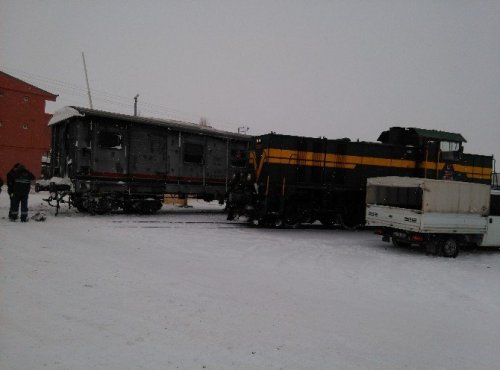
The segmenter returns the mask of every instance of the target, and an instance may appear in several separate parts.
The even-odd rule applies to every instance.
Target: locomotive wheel
[[[92,201],[91,200],[88,204],[88,212],[93,215],[102,215],[108,212],[107,211],[107,210],[101,206],[98,202]]]
[[[287,214],[289,215],[285,215],[283,219],[283,223],[287,228],[291,228],[295,229],[296,228],[300,225],[301,221],[301,219],[299,215],[295,214]]]
[[[80,213],[86,213],[88,212],[88,208],[83,205],[83,203],[79,202],[75,204],[75,206]]]
[[[335,218],[331,217],[322,217],[324,218],[320,218],[319,220],[322,225],[328,228],[332,228],[337,224]]]
[[[230,221],[234,220],[235,218],[235,213],[232,207],[226,207],[227,214],[227,218],[226,219]]]
[[[101,198],[97,200],[89,200],[87,203],[87,208],[89,213],[93,215],[102,215],[108,213],[112,210],[112,205],[110,201],[105,198]]]
[[[122,206],[123,212],[126,214],[131,214],[135,213],[135,210],[132,204],[133,203],[128,202],[124,202]]]
[[[162,205],[161,201],[154,201],[156,202],[149,201],[145,201],[140,204],[139,209],[139,213],[144,214],[153,214],[157,212],[162,206]]]
[[[264,218],[257,218],[252,220],[252,225],[258,227],[262,227],[266,226],[266,223]]]
[[[339,215],[339,223],[342,227],[344,229],[348,230],[352,230],[356,229],[359,224],[359,223],[355,216],[351,214],[352,215],[346,214],[341,214],[343,215]]]
[[[253,225],[259,227],[263,227],[267,228],[272,227],[277,227],[279,223],[277,219],[274,216],[270,215],[266,215],[268,216],[264,216],[257,219],[253,219],[252,222]]]
[[[458,244],[454,238],[449,238],[440,242],[440,247],[439,249],[442,256],[450,258],[454,258],[458,255],[459,251],[459,249]]]
[[[88,212],[88,208],[86,207],[85,202],[83,199],[79,198],[73,198],[72,201],[73,206],[77,208],[77,210],[81,213],[86,213]]]

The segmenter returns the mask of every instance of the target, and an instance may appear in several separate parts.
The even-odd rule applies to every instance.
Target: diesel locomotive
[[[209,201],[216,199],[222,202],[227,191],[228,184],[234,172],[240,172],[246,167],[249,136],[217,130],[209,126],[170,120],[162,120],[114,113],[78,107],[65,107],[54,114],[49,123],[52,128],[52,147],[43,167],[44,179],[37,184],[37,190],[49,190],[51,195],[47,200],[58,209],[61,202],[68,202],[83,212],[102,214],[119,209],[129,212],[152,213],[161,208],[165,194],[176,194],[181,197],[192,196]]]
[[[364,224],[366,185],[367,177],[401,176],[443,179],[491,184],[493,160],[492,156],[469,154],[464,153],[462,144],[466,141],[461,134],[415,128],[393,127],[379,135],[378,142],[364,142],[339,139],[314,138],[284,135],[274,133],[253,137],[250,143],[247,169],[232,179],[227,207],[229,220],[242,215],[259,225],[268,226],[291,226],[318,221],[328,226],[339,225],[349,228]]]

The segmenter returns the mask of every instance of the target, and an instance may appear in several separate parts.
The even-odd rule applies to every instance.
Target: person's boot
[[[26,216],[21,216],[21,222],[28,222],[28,220]]]

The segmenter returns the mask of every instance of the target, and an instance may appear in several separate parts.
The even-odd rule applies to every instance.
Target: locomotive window
[[[442,152],[454,152],[459,151],[460,147],[460,144],[457,142],[450,142],[444,141],[440,143],[440,148]]]
[[[500,195],[491,195],[490,206],[490,215],[495,216],[500,216]]]
[[[458,160],[460,155],[460,143],[456,142],[446,142],[446,141],[440,143],[441,156],[443,160]]]
[[[421,188],[415,187],[399,187],[377,186],[368,189],[367,203],[410,209],[421,209],[422,199],[422,192]]]
[[[241,149],[232,149],[231,152],[231,165],[237,167],[245,167],[247,162],[246,151]]]
[[[189,143],[184,143],[184,162],[192,163],[196,163],[200,164],[203,163],[203,155],[204,149],[203,145],[199,144]]]
[[[99,148],[110,149],[122,149],[122,135],[119,134],[114,132],[100,131],[98,134],[98,144]]]

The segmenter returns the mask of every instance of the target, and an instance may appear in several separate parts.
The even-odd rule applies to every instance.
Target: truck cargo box
[[[466,246],[496,246],[500,244],[500,217],[496,216],[497,210],[497,195],[488,185],[441,180],[401,177],[387,177],[383,178],[372,178],[367,180],[366,215],[367,225],[377,227],[376,233],[382,235],[384,241],[392,240],[394,245],[399,246],[416,244],[425,246],[427,251],[448,257],[456,257],[460,248]]]
[[[395,207],[416,209],[424,213],[429,213],[433,212],[442,213],[467,214],[477,214],[483,216],[489,215],[490,191],[490,186],[482,184],[408,177],[379,177],[367,179],[367,204],[380,205]]]

